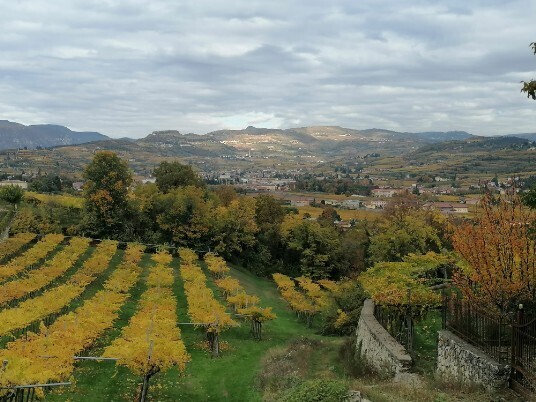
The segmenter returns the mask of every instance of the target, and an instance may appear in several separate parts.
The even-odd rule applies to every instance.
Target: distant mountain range
[[[156,131],[144,138],[137,140],[136,144],[144,148],[157,148],[158,152],[167,156],[188,157],[200,156],[204,157],[225,155],[230,156],[246,155],[272,157],[306,157],[310,156],[333,157],[340,155],[359,154],[363,155],[375,152],[394,154],[404,151],[410,151],[428,144],[452,140],[459,140],[474,137],[470,134],[465,132],[449,132],[405,133],[381,129],[356,130],[337,126],[317,126],[283,129],[270,129],[250,126],[240,130],[219,130],[202,135],[190,134],[182,134],[176,130]]]
[[[474,136],[469,139],[449,141],[426,145],[420,148],[407,156],[422,157],[428,154],[433,154],[442,153],[454,156],[462,154],[474,154],[480,152],[492,152],[510,150],[508,151],[519,150],[526,150],[534,147],[534,142],[530,139],[512,135],[493,137],[484,137]]]
[[[107,140],[110,138],[97,132],[80,132],[72,131],[64,126],[54,125],[33,125],[27,126],[17,123],[4,120],[0,120],[0,149],[12,149],[23,148],[34,149],[38,147],[51,147],[63,145],[72,145],[85,143],[95,141]]]
[[[268,157],[308,157],[312,156],[330,158],[341,156],[362,155],[369,153],[380,153],[384,155],[396,155],[409,154],[420,151],[441,151],[450,147],[469,149],[484,147],[499,147],[522,138],[530,140],[536,139],[536,133],[521,134],[498,137],[479,137],[463,131],[435,132],[399,132],[377,128],[358,130],[334,126],[316,126],[282,129],[259,128],[251,126],[241,130],[219,130],[202,135],[194,134],[183,134],[176,130],[156,131],[143,138],[135,140],[129,138],[113,139],[96,132],[76,132],[62,126],[54,125],[34,125],[28,126],[0,119],[0,149],[50,147],[92,143],[84,146],[94,149],[108,149],[120,152],[134,153],[145,152],[156,156],[206,158],[226,156],[230,157],[246,155]]]

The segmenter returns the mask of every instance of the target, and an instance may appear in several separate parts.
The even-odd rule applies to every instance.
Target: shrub
[[[308,380],[293,388],[283,397],[282,401],[287,402],[339,402],[344,400],[348,394],[348,387],[346,383],[338,380]]]
[[[322,311],[320,318],[321,326],[320,333],[324,335],[353,335],[355,331],[360,316],[361,308],[365,299],[365,295],[360,283],[351,279],[340,284],[340,290],[334,294],[334,301]],[[341,321],[339,318],[343,311],[346,315],[346,320]]]

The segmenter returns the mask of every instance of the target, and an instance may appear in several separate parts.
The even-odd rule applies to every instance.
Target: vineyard
[[[30,234],[21,234],[0,243],[0,362],[0,401],[45,399],[54,401],[73,400],[98,401],[165,400],[261,400],[260,395],[253,385],[261,357],[271,347],[287,343],[290,338],[312,332],[292,314],[270,280],[255,277],[239,268],[232,268],[219,256],[209,253],[200,258],[190,249],[170,250],[161,249],[149,254],[141,244],[120,244],[107,240],[95,243],[88,238],[48,235],[39,238]],[[331,291],[305,278],[298,278],[299,288],[293,290],[308,300],[312,312],[318,310]],[[58,386],[19,388],[36,384],[53,384]]]

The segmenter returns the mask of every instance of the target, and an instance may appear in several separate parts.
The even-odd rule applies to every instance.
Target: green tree
[[[259,275],[267,275],[271,273],[280,271],[281,263],[284,253],[284,248],[282,242],[280,226],[286,214],[285,210],[281,205],[279,201],[272,196],[263,194],[255,199],[255,220],[259,230],[256,236],[257,240],[257,247],[242,254],[245,264],[253,271]]]
[[[162,238],[160,230],[157,221],[157,207],[158,203],[157,199],[161,194],[158,190],[157,186],[153,183],[147,183],[142,185],[136,186],[129,201],[132,213],[131,221],[134,227],[135,234],[133,240],[152,244],[170,241]]]
[[[255,220],[261,231],[272,229],[275,226],[281,225],[285,216],[285,211],[278,200],[276,200],[273,196],[264,194],[257,197],[255,201]]]
[[[341,243],[341,248],[344,259],[345,265],[343,274],[349,277],[353,277],[366,269],[366,264],[368,256],[369,238],[368,228],[367,228],[366,223],[362,224],[359,224],[355,227],[342,234]]]
[[[522,195],[522,202],[527,206],[532,209],[536,209],[536,186],[534,187],[533,187],[527,192]]]
[[[91,234],[95,236],[111,238],[129,238],[128,232],[132,230],[129,216],[128,189],[132,182],[132,175],[126,162],[110,151],[97,152],[90,164],[86,168],[83,175],[85,181],[84,190],[85,204],[84,208],[85,214],[83,224],[84,228]]]
[[[156,199],[156,220],[164,236],[164,241],[170,241],[182,247],[197,248],[203,248],[207,246],[209,242],[208,236],[210,232],[211,215],[210,211],[214,209],[213,202],[205,200],[205,190],[192,186],[185,186],[187,187],[174,189],[168,193],[159,195]]]
[[[40,176],[32,181],[29,185],[29,190],[44,193],[53,193],[60,192],[66,189],[72,189],[72,181],[58,176],[50,175],[46,175],[44,176]]]
[[[338,232],[334,227],[324,227],[315,221],[303,220],[293,216],[288,216],[282,224],[282,234],[285,245],[290,254],[286,256],[288,264],[298,264],[301,274],[316,279],[335,277],[339,276],[341,267],[341,244]]]
[[[258,227],[255,221],[255,200],[247,197],[240,197],[231,202],[228,207],[221,206],[216,209],[213,222],[213,239],[216,251],[227,259],[234,257],[240,254],[246,249],[254,248],[256,244],[256,240],[255,235],[258,231]]]
[[[371,263],[386,261],[390,261],[394,262],[403,260],[404,256],[411,253],[424,254],[430,251],[439,252],[442,247],[442,243],[438,229],[429,222],[430,216],[424,211],[414,211],[408,210],[406,213],[398,215],[392,214],[386,219],[379,223],[370,239],[369,254]]]
[[[14,185],[8,185],[0,187],[0,199],[13,205],[13,209],[17,209],[17,205],[21,202],[24,196],[24,190],[20,186]]]
[[[216,188],[214,190],[222,205],[228,207],[232,201],[236,199],[237,198],[237,194],[233,186],[223,185],[224,186],[219,186]]]
[[[156,179],[156,184],[162,193],[168,193],[171,189],[180,187],[189,186],[203,187],[204,184],[194,171],[191,166],[182,164],[176,161],[170,163],[163,161],[154,171],[154,175]]]
[[[522,81],[523,85],[521,92],[527,93],[527,97],[533,98],[531,99],[536,100],[536,82],[533,78],[532,80],[528,82]],[[534,50],[533,51],[536,56],[536,42],[530,43],[530,47]]]
[[[340,221],[341,219],[340,215],[337,212],[333,207],[329,206],[325,208],[324,208],[321,214],[318,218],[317,220],[320,225],[325,226],[334,226],[334,222],[336,221]]]

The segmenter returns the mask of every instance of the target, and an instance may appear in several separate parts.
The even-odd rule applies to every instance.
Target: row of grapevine
[[[100,243],[96,248],[93,254],[84,264],[66,283],[50,289],[44,292],[39,296],[25,301],[21,303],[16,307],[0,311],[0,335],[4,335],[17,329],[22,329],[34,322],[59,311],[69,304],[72,300],[80,295],[88,285],[96,279],[98,275],[105,271],[117,248],[117,242],[108,240]]]
[[[67,208],[78,209],[82,209],[84,202],[84,198],[62,194],[45,194],[27,191],[26,194],[26,198],[34,199],[44,203],[52,203],[60,205]]]
[[[39,333],[28,333],[26,337],[21,338],[9,343],[6,349],[0,350],[0,359],[4,362],[0,379],[0,386],[7,387],[23,384],[47,383],[57,381],[63,381],[69,378],[74,370],[75,356],[88,348],[102,335],[104,331],[112,327],[119,314],[119,310],[129,296],[129,291],[139,278],[141,271],[138,266],[144,251],[143,246],[132,244],[127,247],[121,264],[104,284],[103,288],[74,311],[60,317],[48,328],[42,324]]]
[[[239,325],[225,312],[225,307],[216,300],[212,291],[206,285],[206,277],[197,263],[197,256],[192,250],[186,249],[180,249],[179,252],[181,259],[180,273],[184,283],[184,288],[187,299],[188,307],[188,314],[192,322],[197,327],[202,327],[206,332],[207,339],[210,345],[213,356],[219,356],[219,336],[220,332],[232,326]]]
[[[354,286],[350,280],[345,280],[340,282],[336,282],[331,280],[325,279],[321,279],[316,282],[328,293],[329,298],[335,300]],[[341,308],[337,308],[337,317],[334,323],[334,328],[340,328],[346,325],[350,322],[351,318],[346,311]]]
[[[64,240],[64,236],[60,234],[49,234],[45,236],[31,248],[29,249],[21,255],[15,258],[8,263],[0,267],[0,281],[3,281],[18,274],[43,259],[51,252]]]
[[[9,238],[3,240],[0,244],[0,260],[3,260],[13,255],[18,252],[21,248],[35,239],[36,235],[29,233],[21,233]]]
[[[173,271],[169,264],[173,258],[168,252],[162,251],[152,257],[156,265],[151,267],[147,281],[148,288],[141,297],[138,310],[121,333],[121,337],[113,341],[111,345],[105,349],[103,356],[120,358],[117,364],[128,367],[131,371],[144,377],[140,394],[144,399],[147,393],[150,378],[158,372],[167,370],[173,366],[178,366],[180,372],[184,371],[186,364],[190,359],[181,337],[176,318],[177,301],[173,295],[172,288],[174,281]]]
[[[210,271],[214,279],[220,279],[226,277],[230,270],[226,263],[222,258],[218,256],[213,253],[208,253],[204,255],[204,260],[207,265],[208,270]]]
[[[73,266],[83,253],[87,251],[90,243],[90,239],[76,237],[71,239],[69,245],[59,252],[51,259],[47,261],[38,269],[33,270],[24,278],[7,282],[0,286],[0,305],[28,296],[48,285],[58,278]]]
[[[298,283],[300,287],[313,302],[317,306],[321,309],[327,305],[329,301],[329,294],[323,290],[322,290],[320,284],[313,282],[310,278],[303,276],[295,278]]]
[[[326,279],[321,279],[316,282],[331,293],[336,293],[338,292],[340,287],[338,283],[334,281]]]
[[[300,317],[304,317],[310,327],[314,316],[319,312],[324,310],[340,296],[340,292],[344,291],[345,287],[352,284],[348,281],[338,283],[334,281],[323,279],[316,282],[307,277],[302,276],[294,279],[282,274],[276,273],[273,278],[283,298],[296,313]],[[345,325],[350,318],[346,312],[339,308],[337,311],[337,318],[334,325],[338,327]],[[296,281],[301,289],[301,291],[295,288]]]
[[[208,269],[216,278],[215,283],[222,292],[226,298],[227,302],[231,304],[236,312],[251,321],[251,330],[254,337],[260,341],[262,338],[262,324],[267,321],[275,319],[276,315],[272,311],[272,307],[263,308],[257,305],[260,301],[259,297],[247,294],[237,279],[233,278],[226,273],[231,272],[224,259],[211,253],[207,253],[204,258],[206,264]]]
[[[313,317],[320,311],[320,306],[301,292],[296,289],[294,280],[287,276],[279,273],[273,274],[273,278],[280,292],[282,297],[296,313],[299,317],[304,317],[306,320],[308,325],[311,326]]]

